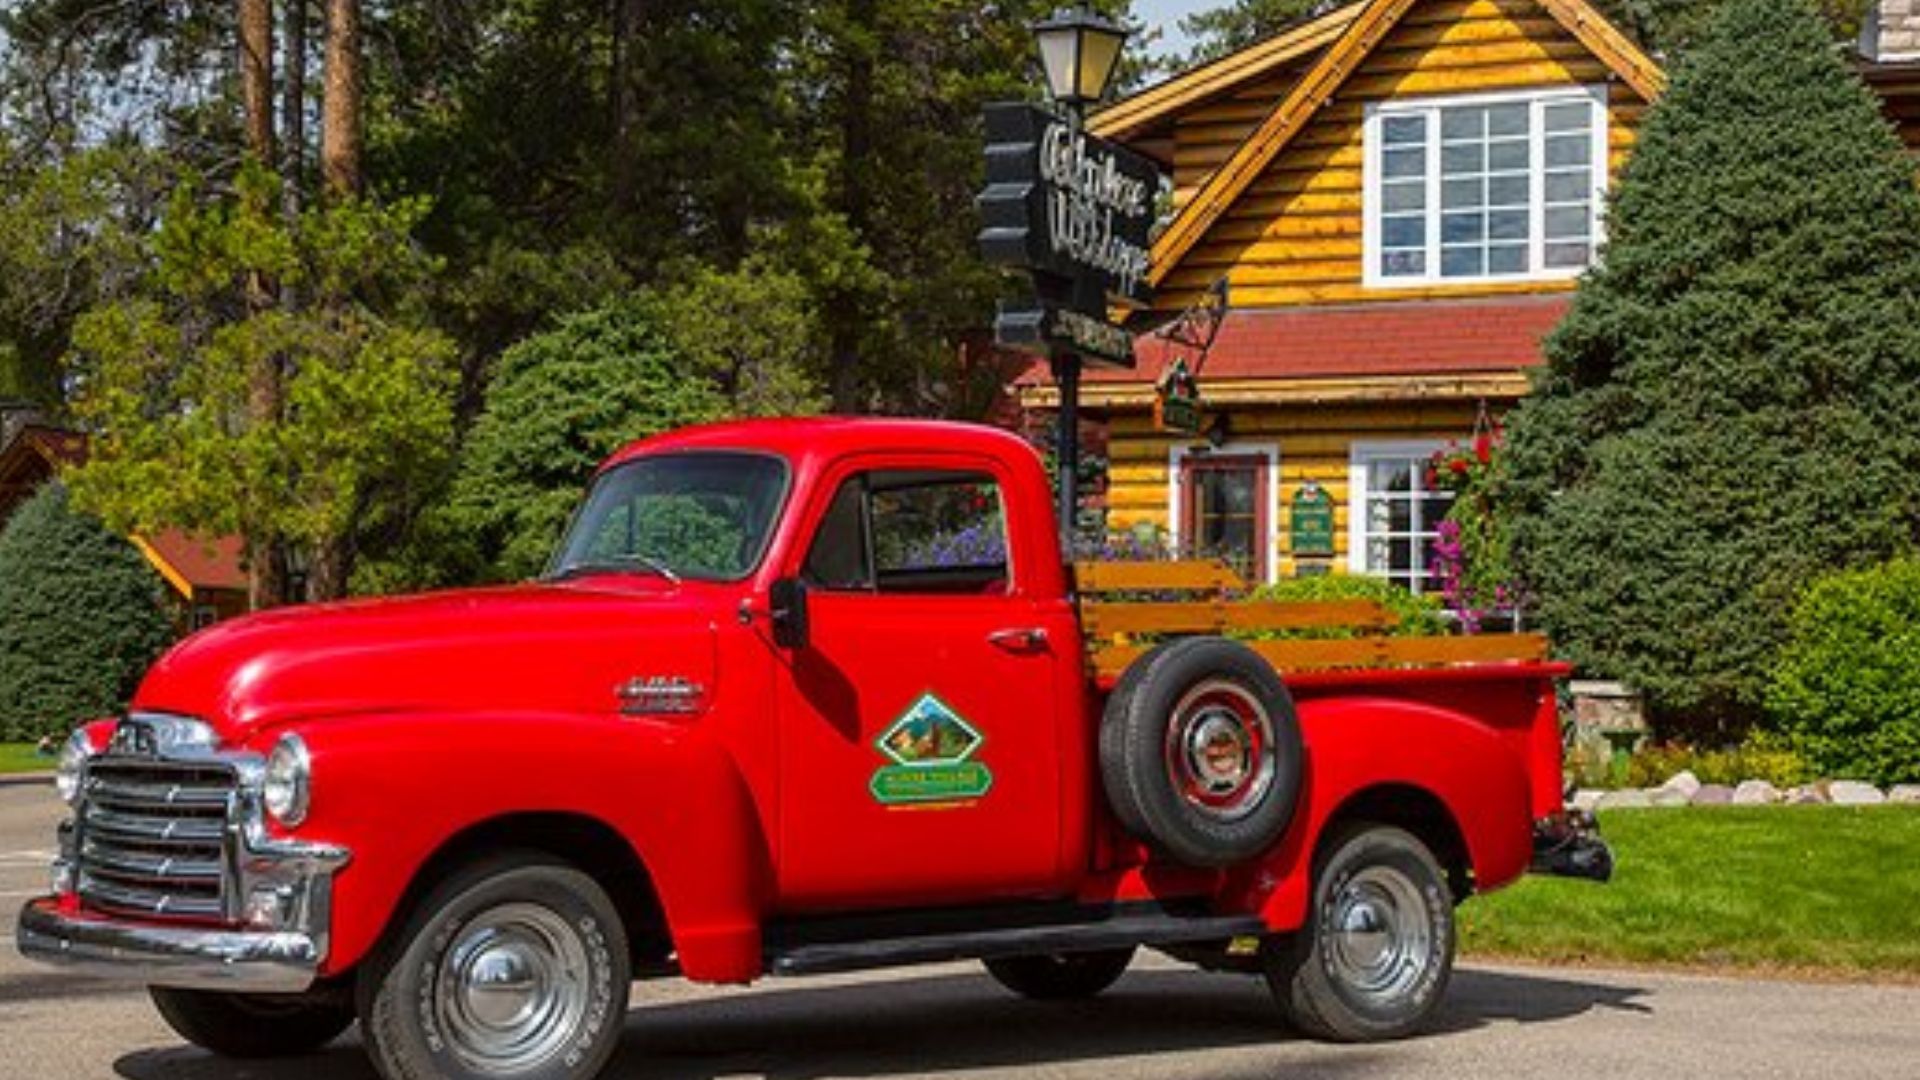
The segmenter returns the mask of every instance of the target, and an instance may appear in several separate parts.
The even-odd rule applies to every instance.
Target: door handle
[[[1008,652],[1027,653],[1043,651],[1049,642],[1047,632],[1042,628],[1013,628],[995,631],[987,635],[987,642]]]

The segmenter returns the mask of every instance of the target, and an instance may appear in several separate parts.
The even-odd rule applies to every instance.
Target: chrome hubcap
[[[1377,865],[1360,871],[1345,883],[1331,901],[1327,922],[1329,930],[1326,955],[1329,972],[1350,994],[1384,1004],[1396,1003],[1418,984],[1430,962],[1432,932],[1418,887],[1403,874]]]
[[[1226,822],[1240,820],[1255,809],[1270,786],[1275,771],[1272,721],[1262,706],[1239,685],[1222,681],[1207,681],[1193,688],[1177,705],[1167,734],[1166,755],[1168,772],[1175,791],[1190,805],[1216,820]]]
[[[441,959],[434,1000],[438,1026],[448,1045],[465,1066],[477,1072],[500,1074],[524,1071],[551,1058],[575,1035],[588,1011],[589,961],[585,944],[563,918],[546,908],[531,904],[510,904],[487,910],[465,927]]]

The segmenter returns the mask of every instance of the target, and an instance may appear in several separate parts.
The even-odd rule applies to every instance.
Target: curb
[[[52,770],[43,771],[0,774],[0,788],[41,784],[50,785],[56,775]]]

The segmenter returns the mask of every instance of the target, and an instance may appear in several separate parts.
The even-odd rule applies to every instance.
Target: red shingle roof
[[[1382,302],[1336,306],[1241,310],[1230,313],[1200,371],[1200,381],[1306,378],[1408,376],[1521,370],[1541,362],[1540,342],[1566,312],[1571,299],[1561,294],[1483,300]],[[1089,365],[1083,378],[1090,383],[1148,383],[1156,381],[1173,353],[1165,340],[1145,334],[1136,341],[1138,364],[1130,370]],[[1017,386],[1037,386],[1051,383],[1045,363],[1035,363],[1017,379]]]
[[[141,539],[178,574],[197,590],[216,589],[243,590],[248,587],[248,578],[241,565],[243,548],[240,538],[232,536],[206,540],[175,530],[163,530],[150,535],[142,535]]]

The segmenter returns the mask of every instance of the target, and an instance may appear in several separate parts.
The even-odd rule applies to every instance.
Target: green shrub
[[[1356,574],[1330,574],[1291,578],[1255,589],[1249,598],[1254,600],[1303,601],[1368,600],[1378,602],[1399,619],[1398,624],[1386,631],[1390,636],[1447,634],[1450,626],[1442,615],[1439,598],[1431,595],[1417,595],[1382,578]],[[1300,638],[1352,638],[1362,632],[1345,626],[1255,632],[1245,635],[1251,639]]]
[[[1813,582],[1804,592],[1789,617],[1789,639],[1776,668],[1767,701],[1768,715],[1826,774],[1884,784],[1920,781],[1920,559],[1904,558],[1873,567],[1830,575]]]
[[[0,742],[64,735],[74,725],[121,711],[146,668],[172,639],[172,627],[163,608],[164,584],[136,549],[93,518],[70,509],[65,487],[52,483],[19,507],[0,534]]]
[[[1738,745],[1716,749],[1699,749],[1683,743],[1657,743],[1648,745],[1633,753],[1622,781],[1629,787],[1656,787],[1683,770],[1692,772],[1703,783],[1733,786],[1746,779],[1763,780],[1783,789],[1813,780],[1818,770],[1781,735],[1756,730]]]
[[[1590,677],[1620,679],[1642,689],[1662,733],[1710,740],[1740,733],[1760,718],[1795,593],[1812,574],[1874,563],[1911,551],[1920,526],[1920,224],[1913,162],[1806,0],[1727,0],[1700,41],[1672,67],[1669,89],[1650,110],[1608,207],[1605,258],[1582,279],[1572,309],[1547,340],[1534,391],[1508,418],[1515,561],[1556,648]]]

